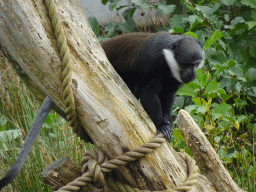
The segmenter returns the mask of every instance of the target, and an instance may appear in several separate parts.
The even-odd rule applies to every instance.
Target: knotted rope
[[[163,134],[159,134],[154,138],[147,143],[142,146],[124,154],[114,159],[108,161],[102,152],[98,150],[93,150],[86,152],[84,156],[81,161],[83,175],[58,190],[58,192],[66,192],[77,191],[84,187],[90,183],[93,183],[95,187],[99,188],[103,188],[105,185],[104,173],[109,173],[118,168],[129,163],[129,162],[134,161],[152,152],[162,144],[166,141]],[[172,189],[165,190],[165,192],[169,192],[186,191],[190,190],[197,181],[196,178],[198,175],[198,168],[195,164],[195,161],[189,156],[181,153],[177,153],[186,161],[188,168],[188,176],[185,182],[179,186]],[[140,190],[129,186],[120,182],[108,179],[107,185],[113,189],[119,192],[138,192],[136,191],[151,192],[146,190]]]

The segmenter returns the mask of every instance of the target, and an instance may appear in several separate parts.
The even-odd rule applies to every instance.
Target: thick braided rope
[[[198,168],[195,163],[195,159],[194,161],[189,155],[179,152],[178,154],[183,158],[187,165],[188,169],[188,176],[185,182],[184,182],[180,185],[179,186],[172,189],[158,191],[154,191],[155,192],[172,192],[183,191],[187,191],[191,190],[194,185],[198,182],[197,179],[198,175],[199,177]],[[109,187],[115,191],[120,192],[152,192],[152,191],[146,190],[140,190],[136,188],[130,187],[129,185],[121,183],[121,182],[113,180],[112,178],[108,178],[108,182],[107,183]]]
[[[78,129],[78,120],[75,108],[75,104],[73,92],[72,87],[72,74],[73,70],[72,61],[64,30],[62,26],[61,20],[57,12],[57,9],[54,0],[45,0],[45,4],[47,9],[49,13],[49,15],[55,35],[62,60],[63,68],[62,77],[62,81],[63,97],[65,101],[65,108],[66,106],[65,112],[67,116],[67,120],[75,133],[81,138],[84,139],[84,134],[85,134],[82,129]]]
[[[189,155],[181,153],[178,153],[184,160],[186,162],[188,169],[188,176],[185,182],[184,182],[180,185],[177,187],[171,189],[158,191],[153,191],[156,192],[170,192],[187,191],[191,190],[193,186],[197,183],[197,177],[199,176],[198,169],[198,168],[195,163],[195,159],[194,161]],[[136,188],[130,187],[129,185],[121,183],[121,182],[113,180],[112,178],[108,178],[108,182],[107,183],[109,187],[115,191],[120,192],[152,192],[152,190],[140,190]]]
[[[65,186],[59,189],[58,192],[64,192],[77,191],[88,184],[93,183],[95,187],[100,188],[104,187],[105,183],[104,177],[104,173],[109,173],[121,166],[125,165],[132,161],[134,161],[144,156],[149,153],[153,152],[156,148],[160,147],[165,140],[163,134],[158,135],[147,143],[138,148],[137,148],[118,157],[109,161],[107,159],[101,151],[97,150],[93,150],[86,152],[81,162],[83,166],[82,171],[84,174],[80,177],[71,182]],[[169,192],[186,191],[190,190],[197,181],[196,178],[198,175],[198,168],[195,164],[195,162],[190,156],[179,153],[184,160],[185,160],[189,168],[187,180],[179,186],[173,189],[165,190],[165,192]],[[110,179],[108,179],[107,185],[114,190],[120,192],[151,192],[147,190],[140,190],[121,183],[117,181],[113,181]]]

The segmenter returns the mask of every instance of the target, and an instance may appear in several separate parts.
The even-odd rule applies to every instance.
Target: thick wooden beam
[[[178,125],[184,137],[185,142],[192,152],[199,168],[205,174],[209,180],[218,191],[229,192],[237,191],[238,192],[243,190],[239,188],[223,165],[218,155],[205,136],[199,127],[192,118],[189,113],[184,110],[180,110],[177,119]]]

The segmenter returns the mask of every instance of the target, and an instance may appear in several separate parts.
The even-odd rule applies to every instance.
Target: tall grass
[[[38,192],[45,191],[45,192],[52,191],[51,187],[45,184],[41,176],[41,173],[46,166],[58,159],[62,157],[68,157],[76,162],[80,162],[81,159],[84,152],[85,143],[75,136],[71,128],[62,117],[60,117],[56,112],[51,111],[46,120],[34,145],[24,166],[18,176],[8,186],[3,189],[4,192],[17,191],[17,192],[38,191]],[[17,77],[10,79],[10,74],[4,73],[1,70],[0,95],[1,99],[0,104],[0,176],[1,179],[8,171],[13,164],[28,133],[32,123],[40,106],[40,104],[24,85]]]

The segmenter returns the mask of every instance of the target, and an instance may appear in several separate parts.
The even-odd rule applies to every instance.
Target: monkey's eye
[[[196,68],[197,67],[198,67],[200,63],[201,62],[197,62],[194,64]]]

